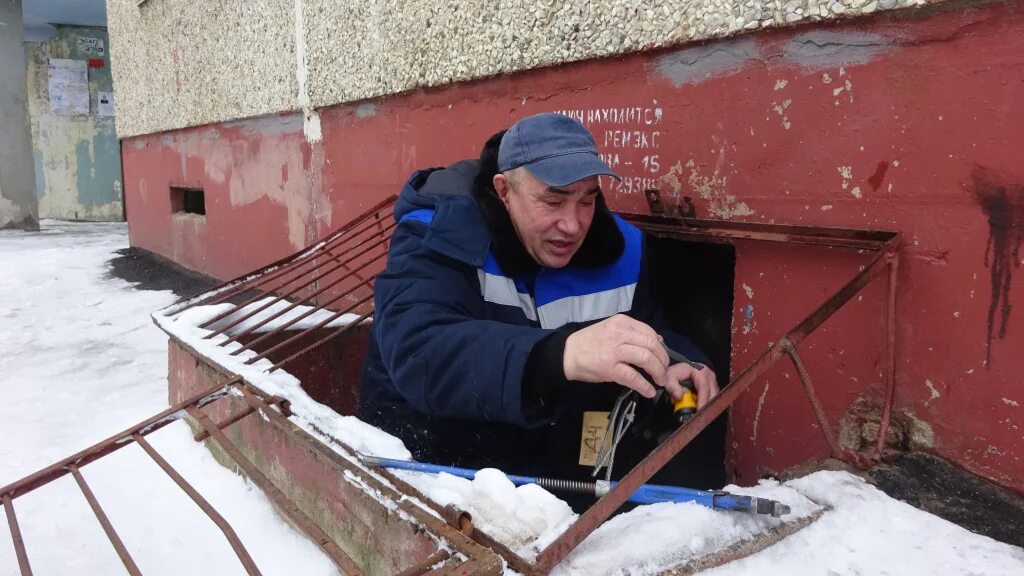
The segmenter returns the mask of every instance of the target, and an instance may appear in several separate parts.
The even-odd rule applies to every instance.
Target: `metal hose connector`
[[[595,495],[595,482],[560,479],[542,478],[536,478],[536,484],[551,491],[577,493],[591,495]]]

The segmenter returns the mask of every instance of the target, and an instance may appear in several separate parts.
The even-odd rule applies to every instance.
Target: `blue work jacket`
[[[464,161],[446,169],[423,170],[413,174],[400,193],[394,215],[397,224],[391,242],[386,269],[376,280],[374,324],[360,392],[359,417],[402,438],[416,457],[466,465],[509,465],[508,460],[487,452],[514,451],[521,446],[522,430],[555,427],[564,420],[574,427],[583,406],[579,396],[600,397],[607,411],[622,388],[614,386],[580,385],[575,392],[562,394],[559,401],[534,406],[524,398],[524,370],[533,347],[558,329],[597,321],[622,312],[654,326],[670,346],[695,360],[707,362],[707,357],[686,338],[667,329],[652,298],[644,256],[644,233],[615,215],[614,226],[623,239],[621,254],[605,266],[583,269],[570,265],[560,269],[541,268],[527,278],[504,272],[492,250],[492,232],[478,199],[471,193],[477,162]],[[566,431],[574,443],[579,444],[579,429]]]

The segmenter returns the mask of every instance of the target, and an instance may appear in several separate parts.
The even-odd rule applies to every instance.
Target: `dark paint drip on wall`
[[[989,221],[990,234],[985,255],[985,265],[990,268],[991,282],[991,301],[989,309],[987,327],[987,349],[986,358],[987,366],[991,369],[991,346],[994,334],[1004,340],[1012,306],[1010,300],[1013,270],[1020,265],[1020,250],[1024,236],[1024,181],[1012,175],[976,165],[972,173],[970,189]]]
[[[888,161],[880,161],[872,176],[868,178],[868,182],[871,186],[873,190],[877,192],[883,182],[890,165]]]

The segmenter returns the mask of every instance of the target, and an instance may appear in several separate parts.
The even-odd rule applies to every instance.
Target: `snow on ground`
[[[483,469],[471,480],[444,473],[437,475],[397,470],[396,475],[442,506],[453,505],[471,514],[475,526],[509,547],[526,560],[533,561],[539,552],[565,530],[578,517],[566,503],[539,486],[532,484],[515,486],[502,471],[494,469]]]
[[[558,576],[611,574],[630,568],[630,574],[656,574],[742,542],[751,540],[758,534],[787,522],[807,518],[823,508],[792,488],[773,481],[763,481],[756,487],[727,486],[725,491],[777,500],[791,507],[791,513],[781,518],[746,513],[717,511],[694,503],[666,503],[642,506],[613,518],[600,527],[564,560],[553,573]]]
[[[44,222],[42,233],[0,231],[0,392],[0,485],[7,484],[124,429],[166,407],[167,338],[150,320],[150,313],[177,300],[170,292],[138,291],[122,280],[107,278],[107,261],[127,245],[126,225]],[[82,468],[82,472],[144,574],[245,574],[220,531],[178,487],[135,445]],[[258,489],[218,464],[203,446],[194,442],[186,424],[178,422],[146,438],[228,519],[264,574],[337,574],[333,564],[309,541],[282,522]],[[35,574],[109,575],[124,570],[73,479],[68,476],[13,501]],[[19,573],[5,517],[0,514],[0,576]]]
[[[725,487],[729,491],[773,498],[793,506],[793,514],[784,519],[807,515],[818,505],[829,507],[819,519],[780,542],[752,556],[701,573],[708,576],[826,575],[830,576],[901,575],[1019,576],[1024,573],[1024,550],[972,533],[954,524],[893,499],[860,478],[849,473],[822,471],[780,485],[768,480],[753,488]],[[553,571],[553,575],[656,574],[665,569],[749,538],[780,520],[728,512],[716,512],[691,504],[660,504],[640,507],[610,520],[592,534]]]
[[[0,232],[0,381],[6,402],[0,405],[0,486],[137,422],[166,406],[166,338],[149,321],[149,314],[176,300],[170,293],[136,291],[123,281],[105,278],[105,262],[126,243],[124,226],[50,223],[42,234]],[[787,521],[830,507],[816,522],[762,552],[707,572],[714,576],[806,573],[828,575],[909,574],[1024,575],[1024,550],[980,536],[890,498],[858,478],[845,473],[821,472],[782,484],[766,481],[752,488],[726,487],[733,492],[777,499],[794,508]],[[87,466],[83,471],[145,574],[222,574],[243,572],[217,529],[136,446]],[[691,503],[641,506],[604,524],[554,570],[558,575],[652,574],[753,537],[781,520],[710,510]],[[265,573],[333,574],[331,564],[311,543],[285,526],[256,488],[218,465],[181,422],[149,436],[153,443],[231,522]],[[566,504],[537,486],[514,487],[501,472],[488,469],[471,481],[445,475],[434,477],[411,473],[402,476],[441,503],[454,503],[472,513],[476,524],[530,558],[576,519]],[[110,574],[121,571],[117,559],[72,479],[68,476],[15,502],[36,573]],[[153,315],[162,326],[268,392],[290,398],[299,426],[341,439],[359,451],[392,458],[409,458],[402,442],[351,417],[341,417],[308,397],[293,376],[281,371],[267,375],[265,360],[246,367],[247,353],[228,355],[237,345],[215,346],[224,336],[206,340],[197,325],[226,309],[226,305],[198,307],[174,317]],[[0,575],[18,573],[4,518],[0,518]]]
[[[1024,575],[1024,550],[968,531],[954,524],[891,498],[861,479],[846,473],[822,471],[785,483],[790,487],[833,509],[810,526],[789,537],[779,544],[752,556],[706,572],[708,576],[820,574],[854,575],[858,574],[985,575]]]

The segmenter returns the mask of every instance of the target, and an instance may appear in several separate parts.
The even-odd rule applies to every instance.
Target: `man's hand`
[[[706,367],[699,370],[684,362],[671,365],[667,370],[667,378],[676,384],[691,378],[696,389],[698,409],[703,408],[713,397],[719,393],[719,389],[716,377],[713,371]],[[673,395],[674,400],[680,397]]]
[[[668,372],[669,358],[661,343],[661,338],[650,326],[622,314],[611,317],[573,333],[566,340],[563,361],[563,368],[567,379],[586,382],[614,382],[636,391],[647,398],[655,397],[656,389],[633,367],[638,367],[647,373],[657,385],[666,388],[675,399],[683,393],[679,378],[670,378]]]

